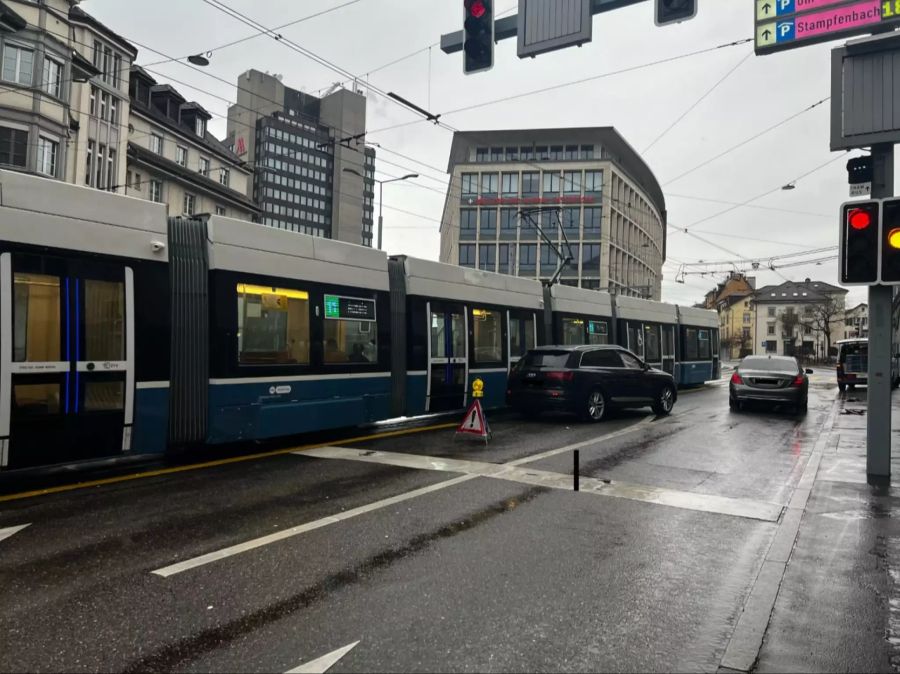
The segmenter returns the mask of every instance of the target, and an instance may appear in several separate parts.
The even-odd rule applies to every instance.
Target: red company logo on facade
[[[574,196],[550,197],[530,197],[520,198],[516,197],[504,198],[485,198],[469,199],[467,204],[481,206],[512,205],[569,205],[592,204],[596,203],[595,197],[591,196]]]
[[[243,137],[238,137],[236,145],[236,154],[240,156],[245,155],[247,152],[246,145],[245,141]]]

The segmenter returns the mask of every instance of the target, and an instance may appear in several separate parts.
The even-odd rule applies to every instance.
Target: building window
[[[122,60],[120,54],[115,54],[113,58],[112,83],[114,87],[118,89],[120,85],[122,69]]]
[[[601,248],[600,244],[595,244],[587,243],[582,245],[582,273],[589,276],[599,275],[600,269],[600,262]]]
[[[187,167],[188,156],[188,152],[187,148],[180,146],[176,146],[176,163],[184,167]]]
[[[158,155],[162,155],[163,151],[163,138],[160,136],[155,134],[151,134],[150,139],[150,150]]]
[[[584,189],[585,193],[597,194],[602,192],[602,171],[586,171],[585,174]]]
[[[499,191],[499,176],[495,173],[483,173],[481,176],[481,195],[496,195]]]
[[[462,189],[462,195],[477,195],[478,191],[478,183],[479,175],[476,173],[463,173],[461,177]]]
[[[59,143],[44,137],[40,137],[38,144],[38,163],[37,170],[46,175],[56,177],[57,156]]]
[[[93,169],[93,160],[96,146],[94,140],[88,140],[87,149],[85,179],[85,184],[88,186],[92,186]]]
[[[514,197],[518,196],[518,189],[519,177],[518,173],[502,173],[502,195],[505,197]]]
[[[459,265],[466,267],[475,267],[475,244],[459,244]]]
[[[196,135],[202,138],[205,138],[206,126],[206,121],[198,116],[195,121],[195,129]]]
[[[183,206],[183,213],[186,215],[193,215],[195,211],[196,198],[193,194],[185,193],[184,197]]]
[[[548,245],[546,244],[541,247],[541,269],[540,273],[542,277],[550,277],[555,271],[559,263],[559,257],[556,251]]]
[[[96,114],[97,107],[98,89],[91,85],[90,94],[89,112],[91,116],[95,116]]]
[[[543,175],[543,194],[559,194],[560,190],[560,174],[557,172],[545,172]]]
[[[4,127],[0,127],[0,164],[25,168],[27,160],[28,135],[26,131]]]
[[[461,209],[460,214],[460,228],[462,232],[469,232],[474,235],[476,229],[477,215],[477,211],[474,209]]]
[[[576,160],[580,157],[578,155],[579,147],[576,145],[572,146],[570,145],[565,147],[565,160]]]
[[[219,179],[220,183],[227,187],[229,186],[230,180],[230,170],[224,168],[220,170],[220,174]]]
[[[61,98],[61,90],[62,72],[63,68],[62,64],[51,58],[45,56],[43,67],[43,74],[42,85],[45,92],[57,98]]]
[[[522,175],[522,196],[525,197],[534,196],[538,195],[540,188],[540,173],[536,172],[524,172]]]
[[[515,244],[499,244],[499,262],[498,273],[511,273],[514,269],[514,256]]]
[[[772,306],[771,306],[767,308],[768,316],[768,317],[772,318],[776,317],[776,307]]]
[[[520,146],[520,159],[523,161],[530,161],[534,160],[535,156],[534,150],[533,146]]]
[[[199,161],[199,173],[205,177],[209,177],[210,167],[210,160],[207,158],[201,157]]]
[[[495,237],[497,226],[497,210],[493,208],[488,209],[482,209],[480,214],[481,216],[481,232],[482,236],[486,236]]]
[[[118,124],[118,116],[117,112],[118,106],[118,100],[114,97],[110,97],[109,112],[109,122],[114,126]]]
[[[142,191],[142,174],[135,172],[133,186],[136,191]]]
[[[226,214],[226,208],[218,205],[215,208],[216,215],[221,216],[225,216]]]
[[[102,144],[99,145],[94,166],[94,186],[98,189],[103,189],[104,185],[105,167],[104,163],[106,155],[106,146]]]
[[[500,226],[502,230],[511,231],[509,230],[515,231],[518,221],[516,209],[501,209],[500,214]]]
[[[506,147],[506,156],[505,158],[507,162],[517,161],[519,157],[519,152],[518,147]]]
[[[564,150],[563,146],[550,146],[550,160],[555,161],[559,161],[564,159]]]
[[[520,268],[526,268],[532,271],[535,267],[537,262],[537,244],[521,244],[519,252],[519,262]]]
[[[567,236],[575,235],[577,237],[580,226],[581,209],[577,207],[568,207],[562,209],[562,225],[566,232]]]
[[[3,55],[3,61],[2,76],[3,80],[13,82],[24,85],[31,85],[33,76],[34,54],[32,50],[26,49],[12,45],[5,45]]]
[[[581,159],[586,160],[590,160],[594,159],[594,145],[581,145]]]
[[[116,152],[110,147],[107,152],[107,173],[106,180],[107,190],[116,190],[117,187],[116,182],[116,175],[117,175],[115,163]]]
[[[582,187],[582,171],[566,171],[564,174],[563,186],[565,194],[571,194],[580,195]]]
[[[489,156],[489,152],[487,148],[476,148],[476,163],[487,163]]]
[[[747,325],[751,323],[751,314],[749,313],[744,313],[743,316],[743,322],[746,326]]]
[[[162,195],[163,189],[163,185],[162,181],[156,180],[150,180],[148,187],[149,200],[156,203],[161,203],[163,200]]]
[[[502,162],[503,160],[504,152],[502,147],[492,147],[490,153],[490,162]]]
[[[601,229],[602,208],[597,207],[584,208],[584,224],[585,234],[589,233],[599,233]]]
[[[547,146],[537,146],[535,149],[535,158],[541,161],[545,161],[549,160],[549,151]]]
[[[479,248],[479,269],[492,272],[495,271],[496,263],[496,244],[482,244]]]

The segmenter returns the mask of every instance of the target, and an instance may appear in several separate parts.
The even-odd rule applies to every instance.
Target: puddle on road
[[[209,628],[195,635],[163,647],[151,654],[133,662],[126,668],[125,672],[170,671],[179,668],[275,622],[287,617],[325,599],[330,594],[368,579],[372,574],[423,551],[437,541],[449,538],[473,529],[499,516],[510,512],[549,491],[543,488],[532,488],[510,498],[497,502],[478,512],[428,533],[413,537],[402,546],[382,551],[352,567],[330,575],[319,582],[288,598],[222,625]]]

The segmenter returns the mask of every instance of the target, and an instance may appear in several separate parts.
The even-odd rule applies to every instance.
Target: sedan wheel
[[[675,393],[672,387],[667,384],[660,389],[657,400],[652,407],[655,414],[660,415],[669,415],[674,407],[675,399]]]
[[[605,397],[602,391],[598,390],[594,390],[588,395],[586,408],[584,415],[585,419],[592,422],[599,422],[604,418],[606,411],[607,405]]]

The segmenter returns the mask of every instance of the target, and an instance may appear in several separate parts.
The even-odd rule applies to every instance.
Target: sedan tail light
[[[574,378],[574,371],[553,371],[545,373],[545,380],[549,382],[553,381],[558,382],[571,382]]]
[[[793,387],[802,387],[805,382],[804,376],[802,375],[797,375],[797,376],[793,381],[791,385]]]
[[[730,380],[732,384],[739,385],[743,385],[743,380],[741,376],[736,372],[732,375],[731,380]]]

